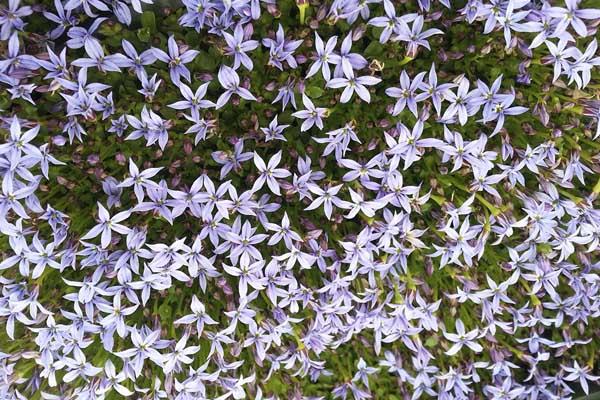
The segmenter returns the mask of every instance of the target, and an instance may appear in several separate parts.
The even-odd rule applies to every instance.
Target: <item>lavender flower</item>
[[[148,65],[152,65],[156,60],[155,52],[151,49],[146,50],[139,54],[138,53],[133,45],[127,40],[123,39],[122,42],[122,47],[125,53],[125,57],[120,60],[119,65],[124,68],[130,68],[134,70],[137,76],[141,80],[145,73],[144,67]]]
[[[6,40],[13,34],[14,30],[24,30],[25,24],[22,18],[31,15],[33,11],[30,6],[20,6],[20,0],[9,0],[7,8],[3,7],[0,11],[0,40]]]
[[[424,19],[420,14],[412,21],[412,26],[409,31],[407,24],[401,23],[399,27],[399,31],[397,35],[397,39],[408,43],[407,48],[407,56],[413,58],[416,56],[419,46],[425,47],[430,50],[429,42],[426,39],[434,35],[444,34],[440,29],[429,29],[422,32]]]
[[[251,71],[253,68],[253,63],[250,57],[245,53],[255,49],[259,46],[259,42],[254,40],[245,40],[244,30],[241,24],[238,24],[235,29],[233,35],[226,32],[222,33],[228,45],[228,49],[226,54],[234,56],[234,64],[233,69],[236,70],[242,65]]]
[[[156,186],[156,184],[150,179],[163,169],[161,168],[149,168],[140,172],[138,168],[131,158],[129,161],[129,177],[119,184],[118,187],[129,187],[133,186],[138,202],[142,202],[145,196],[144,190]]]
[[[189,82],[191,82],[191,77],[189,69],[184,65],[191,62],[192,62],[199,53],[199,51],[190,49],[180,52],[180,49],[173,36],[170,36],[168,40],[168,54],[163,50],[155,48],[153,50],[154,56],[159,60],[168,63],[171,80],[175,85],[179,85],[181,76]]]
[[[302,44],[303,40],[287,40],[282,26],[280,23],[275,40],[268,38],[262,39],[262,44],[269,49],[270,55],[269,64],[283,71],[283,62],[286,62],[293,70],[298,65],[293,55],[294,51]]]
[[[303,92],[303,103],[306,109],[293,113],[292,115],[297,118],[303,119],[304,121],[301,126],[301,131],[303,132],[309,130],[315,124],[319,129],[323,129],[323,119],[328,115],[328,110],[324,108],[315,107],[312,101]]]
[[[108,212],[101,203],[98,202],[99,215],[98,213],[99,223],[80,239],[85,240],[97,237],[97,236],[101,235],[101,244],[103,248],[109,247],[112,237],[112,231],[122,234],[126,234],[130,232],[130,228],[118,223],[123,221],[129,217],[130,213],[129,211],[123,211],[111,217]]]
[[[344,87],[344,90],[340,98],[341,103],[345,103],[349,101],[353,93],[355,93],[363,100],[368,103],[370,103],[371,97],[369,92],[366,86],[372,86],[381,82],[381,79],[370,76],[353,77],[353,75],[345,78],[336,78],[332,79],[327,82],[327,87],[336,88],[340,88]]]
[[[478,337],[478,331],[477,329],[467,332],[465,331],[465,327],[461,319],[456,320],[456,328],[457,334],[452,334],[444,332],[444,336],[449,340],[454,343],[450,349],[445,353],[448,355],[454,355],[465,345],[475,352],[481,352],[484,348],[473,340]]]
[[[240,78],[236,71],[230,67],[222,65],[219,70],[218,77],[220,84],[225,90],[225,92],[221,94],[217,101],[216,106],[217,109],[222,108],[230,99],[231,95],[236,94],[242,98],[251,101],[256,99],[247,89],[240,86]]]
[[[261,189],[266,181],[270,190],[275,194],[279,196],[280,194],[280,186],[276,179],[277,178],[281,179],[292,175],[289,171],[277,167],[281,160],[281,150],[271,158],[266,165],[264,161],[257,153],[254,153],[254,162],[260,174],[258,178],[255,182],[252,190],[257,191]]]
[[[579,9],[579,1],[575,0],[565,0],[566,7],[552,7],[547,10],[549,16],[562,19],[559,23],[556,29],[557,34],[565,30],[571,25],[579,36],[584,37],[588,35],[588,31],[583,19],[595,19],[600,18],[600,10],[594,9]]]
[[[287,141],[285,137],[284,138],[282,132],[291,125],[284,125],[286,124],[279,125],[277,119],[278,116],[276,115],[267,128],[261,128],[266,137],[265,136],[265,141],[278,140]]]
[[[339,62],[336,63],[336,67],[334,71],[334,77],[338,78],[343,76],[350,77],[354,76],[354,70],[360,70],[366,67],[368,63],[366,59],[361,55],[357,53],[351,53],[352,39],[352,35],[350,34],[343,39],[339,55]]]
[[[328,39],[326,45],[316,31],[315,34],[315,42],[317,57],[316,61],[312,64],[306,77],[307,79],[317,73],[321,69],[324,80],[329,81],[331,77],[331,73],[329,64],[338,64],[341,60],[339,56],[334,52],[337,42],[337,36],[334,36]]]
[[[198,87],[195,93],[185,84],[181,83],[180,85],[180,90],[185,99],[185,100],[176,102],[168,106],[178,110],[185,110],[190,109],[193,118],[197,118],[199,115],[199,110],[215,106],[215,104],[208,100],[204,100],[209,83],[204,83]]]
[[[385,90],[386,95],[398,99],[393,108],[392,115],[398,115],[407,106],[416,118],[418,116],[417,101],[418,97],[416,91],[421,85],[425,75],[424,71],[420,73],[411,81],[407,73],[403,70],[400,76],[400,88],[392,87]]]

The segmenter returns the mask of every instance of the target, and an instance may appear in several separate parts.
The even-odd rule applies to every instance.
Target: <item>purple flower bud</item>
[[[100,158],[98,154],[92,154],[87,157],[87,162],[91,165],[93,166],[97,164],[100,160]]]
[[[308,60],[306,56],[302,54],[299,54],[295,56],[295,58],[298,64],[301,64],[299,65],[306,63],[307,61]]]
[[[361,24],[352,31],[352,41],[357,41],[363,38],[364,35],[366,31],[366,25],[362,24]]]
[[[124,165],[127,163],[127,159],[123,153],[117,153],[115,157],[115,159],[119,165]]]
[[[66,141],[67,141],[65,137],[61,135],[56,135],[52,137],[52,143],[57,146],[61,146],[65,145]]]
[[[278,84],[276,81],[270,81],[264,86],[265,90],[271,92],[275,90],[277,88]]]

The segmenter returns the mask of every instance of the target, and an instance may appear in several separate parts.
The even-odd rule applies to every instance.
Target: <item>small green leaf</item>
[[[309,98],[318,98],[322,95],[324,91],[320,88],[315,86],[311,86],[306,89],[306,94],[307,94]]]
[[[110,25],[108,24],[102,24],[99,29],[99,32],[103,35],[108,37],[117,35],[118,34],[122,31],[122,25],[118,23],[115,23]]]
[[[413,58],[411,57],[405,56],[403,60],[399,63],[399,66],[403,66],[403,65],[407,64],[413,60]]]
[[[166,319],[172,317],[171,312],[172,314],[172,310],[170,306],[165,302],[159,307],[158,312],[160,317],[164,319]]]
[[[143,28],[148,29],[150,33],[155,33],[156,31],[156,22],[154,13],[151,11],[146,11],[142,13],[141,18],[141,23]]]
[[[147,28],[140,28],[139,30],[138,28],[137,35],[138,39],[143,42],[149,42],[151,38],[151,33],[149,29]]]
[[[431,336],[433,337],[429,337],[425,342],[425,346],[431,348],[437,346],[439,342],[438,341],[437,337]]]
[[[377,41],[372,41],[366,48],[363,53],[367,57],[374,57],[379,56],[384,53],[384,48],[382,44]]]

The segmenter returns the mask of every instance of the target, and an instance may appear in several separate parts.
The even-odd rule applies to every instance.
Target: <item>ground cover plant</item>
[[[0,6],[0,399],[569,399],[595,392],[599,382],[600,252],[600,56],[597,49],[600,4],[598,0],[531,1],[525,0],[182,0],[10,0]]]

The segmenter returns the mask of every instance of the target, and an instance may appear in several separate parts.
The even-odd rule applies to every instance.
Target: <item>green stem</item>
[[[306,15],[306,11],[309,7],[309,4],[306,2],[298,2],[297,5],[299,9],[300,13],[300,24],[304,25],[305,23]]]

